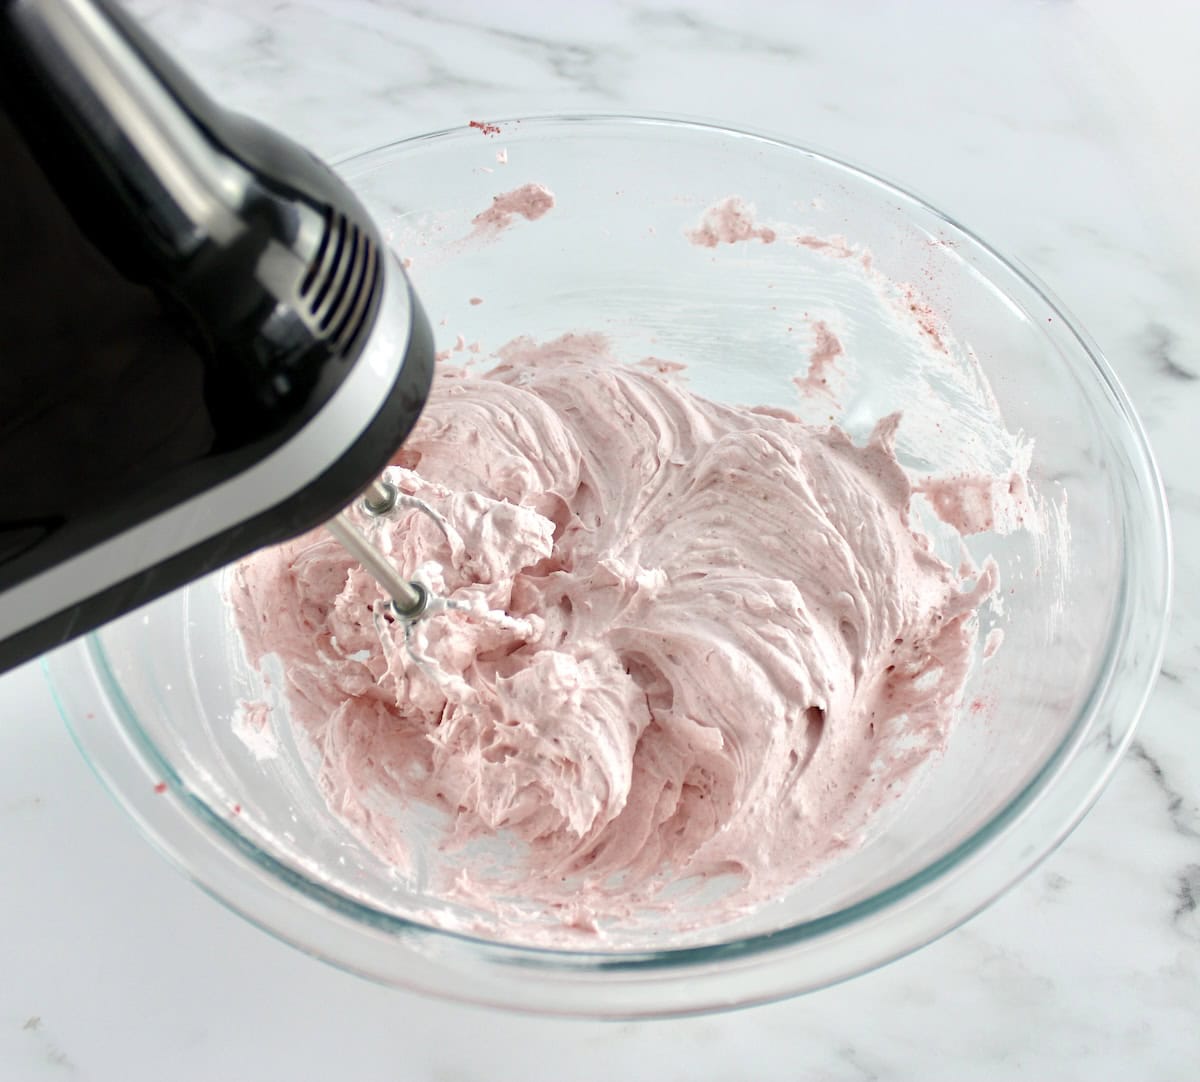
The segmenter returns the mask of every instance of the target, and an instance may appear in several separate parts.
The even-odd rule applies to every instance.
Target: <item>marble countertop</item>
[[[1193,435],[1200,409],[1200,68],[1200,16],[1174,0],[864,4],[633,0],[617,3],[354,0],[132,0],[130,6],[219,98],[288,132],[330,157],[474,118],[584,110],[679,114],[770,131],[863,164],[917,191],[1039,274],[1103,347],[1144,419],[1170,490],[1177,552],[1176,613],[1161,677],[1131,750],[1095,809],[1054,856],[977,919],[914,955],[835,989],[755,1010],[672,1022],[613,1024],[540,1020],[445,1004],[375,987],[301,955],[231,915],[166,866],[94,781],[59,721],[38,669],[29,666],[0,680],[5,750],[0,759],[0,1078],[15,1080],[353,1079],[359,1082],[775,1080],[1114,1079],[1194,1080],[1200,1070],[1200,640],[1200,496]]]

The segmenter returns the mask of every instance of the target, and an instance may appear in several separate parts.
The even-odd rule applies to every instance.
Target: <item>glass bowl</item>
[[[991,455],[995,467],[1018,446],[1032,446],[1028,480],[1055,516],[1050,534],[975,535],[966,540],[972,557],[995,556],[1002,577],[1004,607],[983,619],[1005,633],[1000,651],[975,665],[947,747],[854,848],[778,900],[735,922],[678,933],[654,923],[612,949],[548,949],[495,941],[471,912],[431,906],[417,877],[398,875],[327,809],[286,726],[277,727],[274,754],[264,758],[234,731],[239,700],[261,693],[226,617],[219,573],[197,582],[51,655],[46,662],[55,695],[85,757],[150,838],[197,883],[252,921],[314,955],[376,980],[467,1001],[549,1013],[624,1017],[673,1014],[753,1003],[824,986],[881,965],[941,935],[981,909],[1052,850],[1089,808],[1122,755],[1158,671],[1165,631],[1170,561],[1164,497],[1145,437],[1117,381],[1095,347],[1036,281],[927,204],[861,170],[778,140],[697,124],[645,118],[590,116],[515,120],[412,138],[340,163],[410,272],[451,363],[526,333],[541,339],[580,329],[608,334],[618,355],[684,360],[691,388],[722,401],[808,411],[861,437],[881,415],[903,409],[897,453],[912,474],[952,473]],[[804,404],[795,392],[803,318],[823,314],[834,320],[854,366],[834,409],[828,395]],[[472,238],[472,218],[498,194],[532,182],[553,190],[557,206],[541,221],[520,220],[484,242]],[[736,194],[778,238],[704,247],[687,241],[705,208]],[[995,420],[1004,439],[980,451],[981,433]]]

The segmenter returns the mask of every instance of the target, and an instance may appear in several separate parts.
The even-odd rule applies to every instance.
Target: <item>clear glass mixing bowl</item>
[[[880,965],[943,934],[978,911],[1054,848],[1093,802],[1124,750],[1157,672],[1165,629],[1170,563],[1164,501],[1147,443],[1125,396],[1097,350],[1040,285],[934,208],[860,170],[777,140],[695,124],[636,118],[576,117],[505,121],[498,135],[465,128],[404,141],[346,161],[341,166],[411,270],[442,347],[479,340],[486,351],[521,333],[543,338],[575,330],[604,331],[630,360],[649,354],[685,361],[691,387],[718,400],[801,409],[791,381],[803,356],[793,331],[804,313],[831,313],[856,370],[836,418],[858,436],[881,414],[904,408],[898,452],[912,471],[950,472],[973,435],[986,394],[962,380],[943,380],[926,365],[931,328],[985,371],[1005,426],[1034,440],[1030,479],[1047,500],[1066,507],[1070,530],[1051,546],[1021,533],[971,538],[973,555],[995,555],[1003,577],[1005,612],[991,617],[1006,634],[996,657],[976,665],[946,751],[856,849],[750,918],[681,935],[653,926],[622,951],[533,949],[473,936],[470,911],[441,913],[462,931],[438,930],[421,921],[421,882],[398,876],[328,811],[285,730],[276,757],[260,760],[233,731],[236,702],[256,690],[224,611],[217,574],[161,600],[50,656],[46,664],[60,707],[87,759],[149,837],[194,880],[247,918],[314,955],[378,980],[469,1001],[554,1013],[644,1017],[745,1004],[821,987]],[[779,225],[778,242],[697,247],[683,238],[705,207],[734,193],[755,204],[758,220]],[[519,221],[489,244],[466,241],[473,217],[498,194],[531,181],[552,189],[558,205],[540,222]],[[794,234],[848,240],[857,258],[840,260],[819,243],[790,243]],[[868,287],[863,248],[878,282],[896,283],[891,293]]]

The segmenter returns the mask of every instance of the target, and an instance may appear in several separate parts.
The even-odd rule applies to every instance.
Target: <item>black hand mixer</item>
[[[253,551],[324,523],[389,590],[401,615],[417,616],[426,600],[423,589],[402,579],[339,512],[363,493],[367,511],[384,513],[395,495],[377,476],[414,426],[429,391],[435,354],[429,324],[400,267],[354,194],[314,156],[277,133],[217,106],[110,0],[0,0],[0,672]]]

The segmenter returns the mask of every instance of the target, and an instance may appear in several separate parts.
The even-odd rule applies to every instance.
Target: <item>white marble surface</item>
[[[300,955],[227,913],[164,865],[95,783],[57,719],[39,673],[30,667],[0,680],[4,749],[0,765],[0,1080],[353,1079],[360,1082],[820,1079],[1193,1079],[1200,1076],[1200,707],[1200,488],[1192,465],[1200,385],[1200,181],[1195,133],[1200,127],[1200,17],[1179,0],[865,4],[635,0],[624,4],[381,0],[134,0],[133,8],[225,102],[266,119],[330,156],[473,118],[587,109],[687,114],[771,131],[863,163],[913,188],[1040,273],[1105,348],[1147,424],[1171,492],[1178,556],[1176,616],[1163,674],[1132,751],[1088,820],[1036,873],[969,925],[909,958],[838,988],[771,1007],[679,1022],[616,1025],[538,1020],[451,1006],[373,987]]]

